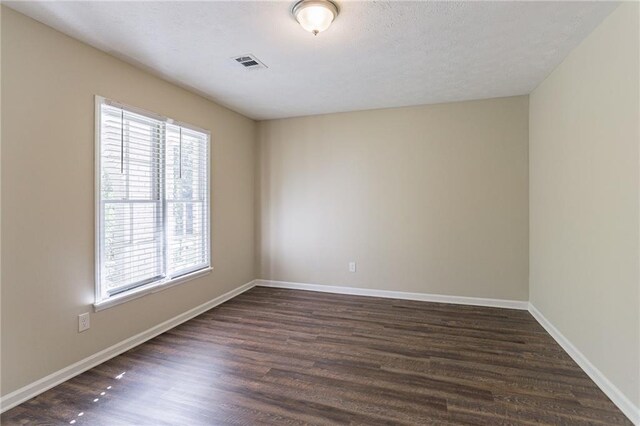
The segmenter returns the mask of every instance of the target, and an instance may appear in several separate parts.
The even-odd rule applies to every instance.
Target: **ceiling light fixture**
[[[300,25],[306,30],[316,35],[329,27],[338,14],[338,7],[333,1],[327,0],[300,0],[292,7],[292,14]]]

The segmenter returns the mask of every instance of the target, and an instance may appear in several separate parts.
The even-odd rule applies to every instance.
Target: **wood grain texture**
[[[631,424],[626,418],[526,311],[444,304],[257,287],[2,414],[2,425],[27,424],[50,424],[135,425],[359,424],[364,425],[393,424]]]

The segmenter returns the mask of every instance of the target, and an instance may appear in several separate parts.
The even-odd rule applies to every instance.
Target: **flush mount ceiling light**
[[[329,0],[300,0],[292,7],[292,14],[300,25],[306,30],[316,35],[329,27],[338,14],[338,9],[336,4]]]

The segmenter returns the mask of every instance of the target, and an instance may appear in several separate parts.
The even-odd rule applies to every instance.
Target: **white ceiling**
[[[292,2],[265,1],[261,2],[4,2],[12,8],[87,43],[152,72],[254,119],[267,119],[325,113],[529,94],[562,60],[585,37],[616,7],[617,3],[595,2],[449,2],[339,1],[340,15],[328,30],[315,37],[301,28],[289,14]],[[250,52],[267,65],[268,69],[246,70],[229,58]]]

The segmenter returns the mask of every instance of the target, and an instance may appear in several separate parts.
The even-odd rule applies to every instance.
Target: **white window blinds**
[[[184,274],[208,265],[208,246],[207,237],[208,233],[207,212],[207,138],[205,134],[174,125],[166,125],[166,194],[168,225],[168,270],[173,276]]]
[[[173,123],[166,119],[99,99],[99,162],[99,191],[97,277],[99,287],[97,297],[99,301],[141,286],[166,283],[181,276],[210,267],[209,241],[208,162],[209,138],[208,133]]]

